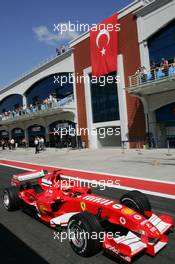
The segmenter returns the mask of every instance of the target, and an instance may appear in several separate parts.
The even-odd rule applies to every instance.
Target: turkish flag
[[[118,30],[119,32],[118,15],[116,14],[106,19],[99,24],[95,26],[92,27],[90,31],[90,39],[91,57],[92,71],[92,75],[98,77],[112,72],[117,71],[117,65],[118,43]]]

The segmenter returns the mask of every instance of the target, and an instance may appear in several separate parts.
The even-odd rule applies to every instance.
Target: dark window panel
[[[119,105],[118,100],[117,85],[115,79],[114,80],[112,84],[106,82],[106,86],[100,86],[100,83],[95,84],[91,82],[91,99],[92,103],[93,121],[94,123],[111,121],[118,120],[120,119],[119,114]],[[115,78],[114,74],[113,77]]]

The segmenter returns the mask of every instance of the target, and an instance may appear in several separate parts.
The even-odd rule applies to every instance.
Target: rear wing
[[[22,182],[23,183],[27,181],[32,181],[39,180],[37,179],[44,177],[47,173],[48,175],[48,171],[44,170],[40,170],[42,171],[37,171],[24,173],[16,175],[13,175],[11,181],[11,185],[16,186],[20,186]]]

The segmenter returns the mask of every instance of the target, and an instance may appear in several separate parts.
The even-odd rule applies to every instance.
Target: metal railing
[[[175,64],[170,64],[165,67],[158,67],[153,69],[149,69],[148,72],[145,68],[142,72],[142,70],[138,70],[134,75],[130,76],[129,77],[129,86],[130,88],[135,87],[146,84],[146,83],[153,82],[164,79],[172,78],[175,77]]]
[[[20,109],[19,111],[10,111],[5,113],[7,114],[0,114],[0,122],[6,121],[9,120],[17,120],[26,117],[27,119],[27,117],[52,111],[55,109],[61,109],[73,102],[74,102],[74,98],[73,94],[70,95],[60,100],[58,100],[51,102],[47,104],[44,103],[34,106]]]
[[[145,6],[146,6],[156,1],[154,0],[143,0]]]

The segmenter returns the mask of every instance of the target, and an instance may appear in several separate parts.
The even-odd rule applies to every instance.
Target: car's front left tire
[[[21,201],[18,195],[19,189],[18,187],[12,186],[8,188],[6,188],[4,189],[2,197],[3,203],[4,206],[6,210],[10,211],[14,211],[20,209]]]
[[[103,230],[96,216],[90,213],[86,212],[82,212],[72,216],[68,224],[68,229],[69,241],[72,248],[78,255],[85,257],[89,257],[94,255],[98,253],[102,250],[102,245],[101,236],[100,236]]]

